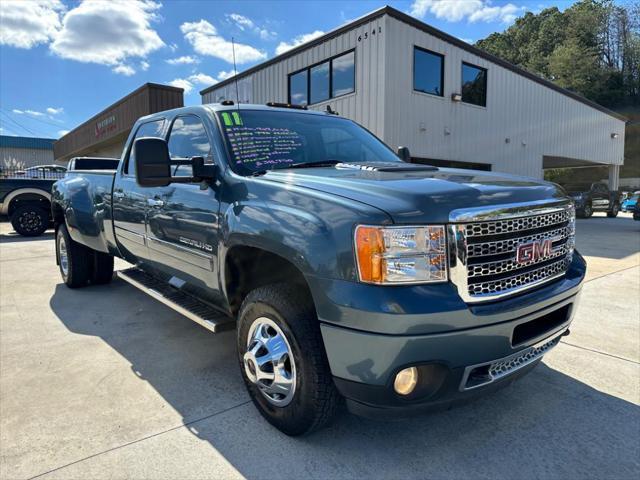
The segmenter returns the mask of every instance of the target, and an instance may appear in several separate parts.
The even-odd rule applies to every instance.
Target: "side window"
[[[126,163],[124,167],[124,174],[135,175],[135,150],[133,143],[137,138],[146,137],[151,137],[162,138],[162,134],[164,129],[164,119],[154,121],[141,124],[138,128],[132,141],[132,146]]]
[[[204,125],[199,117],[191,115],[176,118],[171,129],[168,146],[171,159],[189,159],[195,156],[199,156],[204,157],[206,163],[213,163],[211,147]],[[191,167],[182,165],[176,168],[173,174],[179,176],[189,176],[192,174]]]

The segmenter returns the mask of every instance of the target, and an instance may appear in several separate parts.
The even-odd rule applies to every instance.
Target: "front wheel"
[[[607,216],[611,218],[616,218],[619,212],[619,206],[618,204],[614,204],[611,210],[607,212]]]
[[[302,435],[320,428],[329,422],[335,412],[340,397],[334,385],[322,341],[318,320],[310,298],[292,286],[284,284],[275,284],[253,290],[243,302],[238,319],[238,352],[242,374],[252,401],[266,420],[287,435]]]
[[[583,209],[583,213],[582,217],[585,218],[589,218],[593,215],[593,211],[592,207],[590,203],[589,203],[585,205]]]

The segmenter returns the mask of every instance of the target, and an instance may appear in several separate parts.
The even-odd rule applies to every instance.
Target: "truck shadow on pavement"
[[[308,437],[290,438],[280,433],[263,420],[250,402],[241,380],[235,348],[235,331],[214,335],[119,280],[115,280],[110,286],[71,291],[61,284],[57,286],[49,305],[68,330],[76,334],[98,337],[131,363],[131,373],[154,388],[173,409],[180,413],[187,428],[200,439],[207,442],[244,476],[264,478],[339,478],[352,477],[391,478],[415,477],[454,478],[480,477],[529,478],[634,478],[640,467],[640,409],[634,404],[604,393],[542,364],[535,371],[506,389],[452,410],[391,422],[377,422],[356,417],[342,411],[331,426]],[[115,399],[127,408],[130,398]]]
[[[53,230],[48,230],[41,235],[37,237],[24,237],[13,231],[6,233],[0,233],[0,244],[12,243],[25,242],[40,241],[47,240],[53,240],[55,235]]]

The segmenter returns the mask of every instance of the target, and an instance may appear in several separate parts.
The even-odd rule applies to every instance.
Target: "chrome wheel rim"
[[[60,267],[64,276],[68,275],[69,264],[68,253],[66,243],[63,235],[60,232],[58,235],[58,251],[59,257]]]
[[[259,317],[252,323],[247,338],[247,350],[243,357],[244,369],[248,379],[256,386],[264,397],[275,406],[283,407],[289,404],[294,397],[296,386],[296,370],[295,363],[290,345],[281,328],[271,319],[264,317]]]

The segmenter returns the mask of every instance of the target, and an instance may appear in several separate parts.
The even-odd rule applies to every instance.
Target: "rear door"
[[[154,188],[143,188],[138,185],[135,176],[135,149],[133,145],[135,139],[142,137],[152,137],[163,138],[165,130],[165,119],[159,119],[141,124],[137,129],[130,143],[129,151],[126,152],[122,168],[117,172],[114,186],[112,203],[113,207],[113,215],[116,237],[124,258],[131,263],[137,264],[149,257],[146,244],[146,218],[148,206],[147,201]]]
[[[218,215],[220,206],[215,190],[206,184],[194,183],[174,183],[166,187],[154,190],[154,194],[149,199],[148,222],[148,243],[151,259],[155,267],[176,278],[178,284],[184,281],[193,287],[202,289],[201,294],[216,300],[219,294],[217,263],[218,237]],[[172,160],[186,160],[196,156],[204,157],[206,163],[213,163],[212,144],[202,119],[195,114],[177,116],[172,123],[168,139],[169,152]],[[173,166],[173,176],[192,176],[191,165]]]

